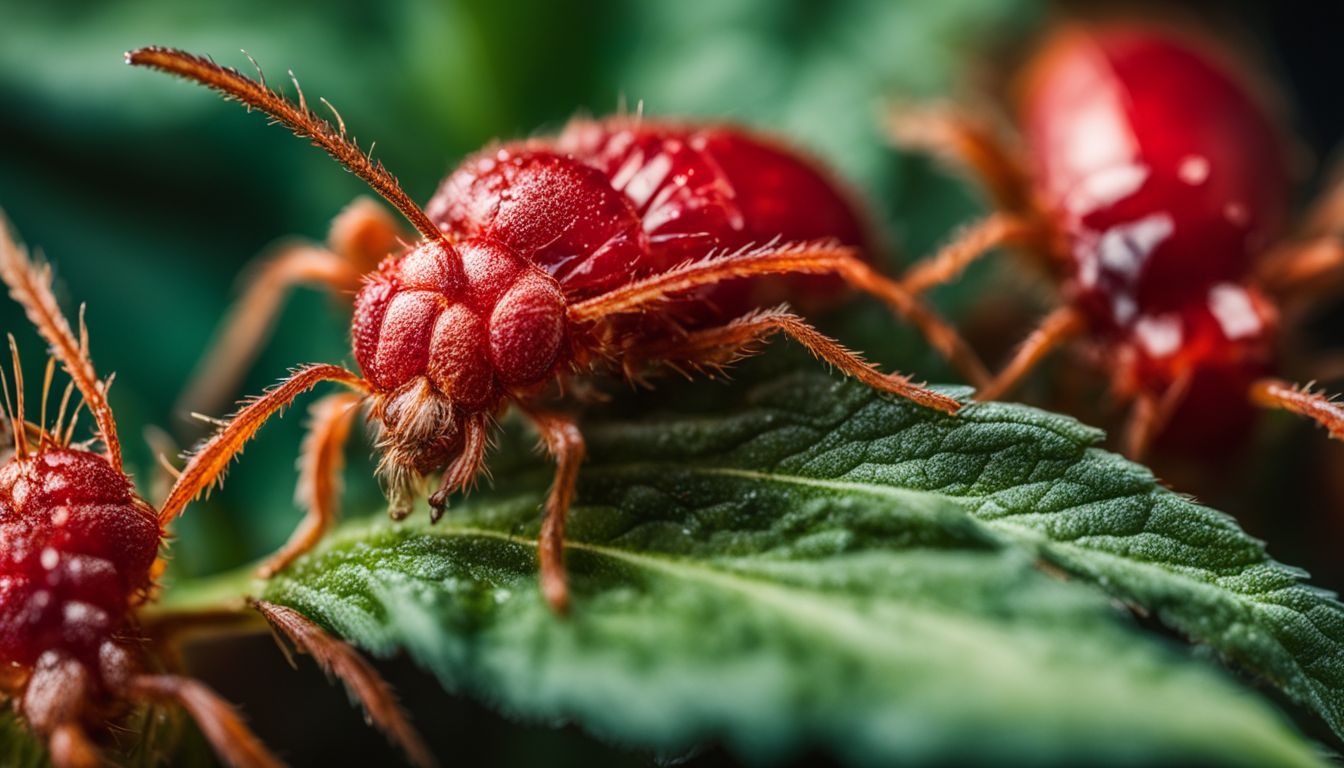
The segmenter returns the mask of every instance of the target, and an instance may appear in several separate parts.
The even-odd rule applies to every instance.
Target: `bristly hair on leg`
[[[8,341],[11,354],[15,384],[15,408],[10,419],[14,425],[16,454],[21,458],[29,455],[29,447],[27,437],[24,396],[24,387],[22,369],[16,342],[13,334],[7,334]]]
[[[328,677],[340,680],[351,694],[364,708],[369,720],[406,754],[412,764],[424,768],[433,768],[437,763],[397,700],[391,688],[371,665],[349,644],[329,634],[315,623],[297,611],[282,605],[251,599],[248,603],[266,618],[278,636],[287,639],[298,651],[309,654]],[[288,647],[282,640],[280,644],[292,664],[293,658]]]
[[[151,46],[125,53],[125,63],[160,70],[200,84],[248,107],[260,110],[287,127],[299,137],[307,138],[360,178],[398,210],[428,240],[442,239],[443,235],[437,226],[407,195],[396,178],[347,136],[344,122],[333,108],[338,128],[310,110],[301,89],[297,106],[266,85],[264,79],[254,80],[232,68],[220,66],[211,60],[176,49]]]
[[[121,450],[114,417],[105,397],[109,382],[100,381],[89,357],[88,335],[81,307],[78,338],[61,310],[52,290],[52,271],[49,264],[31,259],[28,252],[14,240],[6,220],[0,214],[0,276],[9,288],[10,295],[22,306],[41,337],[46,340],[83,397],[98,426],[99,438],[104,444],[108,460],[116,470],[122,471]]]

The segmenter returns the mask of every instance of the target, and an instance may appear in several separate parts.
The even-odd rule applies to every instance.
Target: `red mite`
[[[1135,402],[1123,437],[1127,453],[1139,457],[1152,442],[1204,455],[1223,453],[1244,441],[1258,406],[1298,412],[1323,424],[1334,438],[1344,438],[1344,410],[1325,397],[1273,377],[1279,306],[1339,270],[1344,254],[1336,232],[1342,223],[1337,199],[1322,205],[1290,239],[1284,238],[1289,209],[1288,143],[1256,83],[1242,73],[1229,54],[1184,31],[1130,23],[1060,28],[1040,50],[1023,75],[1019,118],[1029,161],[1023,164],[990,132],[968,117],[941,110],[897,114],[892,123],[897,142],[927,150],[967,169],[985,185],[998,211],[908,274],[902,284],[914,294],[955,277],[969,263],[996,245],[1014,245],[1040,256],[1061,287],[1063,305],[1047,316],[998,376],[978,382],[980,399],[1001,398],[1047,353],[1070,340],[1086,341],[1110,377],[1117,397]]]
[[[282,765],[247,728],[232,708],[201,682],[155,670],[162,662],[149,651],[172,641],[173,626],[228,620],[218,615],[180,615],[141,622],[138,612],[154,596],[153,576],[167,518],[139,496],[123,470],[116,425],[106,399],[107,381],[99,380],[89,358],[87,333],[81,322],[77,338],[51,294],[49,266],[33,264],[0,218],[0,276],[56,355],[47,366],[40,423],[26,422],[23,381],[15,340],[10,336],[16,399],[12,402],[5,382],[5,438],[13,443],[0,462],[0,701],[9,701],[31,729],[46,740],[55,768],[91,768],[104,765],[94,740],[107,734],[109,724],[138,702],[178,703],[192,715],[223,761],[238,768],[265,768]],[[251,605],[300,650],[311,653],[325,670],[343,679],[376,724],[402,745],[416,765],[434,763],[380,677],[356,652],[289,608],[254,600]],[[53,428],[45,427],[45,411],[56,357],[70,375]],[[84,404],[95,418],[102,453],[72,442],[77,416]],[[172,494],[192,496],[216,478],[210,472],[181,475]],[[64,424],[73,387],[84,398]]]
[[[376,427],[392,517],[405,517],[426,476],[442,469],[442,480],[430,499],[437,520],[451,492],[469,487],[481,470],[494,417],[511,403],[533,422],[558,469],[545,505],[539,551],[543,592],[557,612],[567,607],[567,589],[562,562],[563,528],[585,446],[575,419],[545,405],[563,378],[610,369],[636,380],[663,369],[710,369],[730,363],[776,332],[791,336],[818,357],[869,385],[951,414],[960,406],[952,399],[875,369],[786,310],[759,308],[787,296],[831,293],[844,284],[873,294],[924,330],[936,347],[958,362],[973,359],[956,336],[896,285],[863,262],[864,231],[854,207],[832,181],[794,151],[736,128],[665,123],[629,118],[574,122],[558,137],[507,144],[482,151],[448,177],[422,212],[391,176],[303,104],[294,105],[261,83],[201,58],[174,50],[147,48],[128,54],[128,62],[181,75],[264,112],[327,151],[398,209],[422,237],[412,248],[397,248],[397,227],[369,203],[350,207],[334,223],[330,248],[294,247],[275,255],[246,294],[205,379],[223,378],[250,355],[286,285],[305,279],[343,290],[357,289],[352,336],[361,376],[331,364],[306,367],[242,411],[196,455],[202,468],[222,466],[266,419],[320,380],[339,381],[355,391],[321,400],[303,461],[307,517],[292,539],[263,570],[273,573],[313,545],[334,517],[334,470],[356,406],[366,401]]]

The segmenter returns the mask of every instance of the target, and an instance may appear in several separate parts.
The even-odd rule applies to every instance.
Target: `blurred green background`
[[[68,309],[87,301],[94,358],[102,373],[118,372],[112,399],[137,480],[146,485],[154,464],[141,436],[147,425],[160,425],[187,441],[201,432],[171,405],[231,297],[243,264],[281,235],[323,236],[329,218],[364,187],[318,151],[197,87],[121,64],[122,51],[147,44],[179,46],[246,69],[245,48],[278,84],[292,68],[312,100],[324,95],[419,201],[463,155],[489,141],[553,130],[578,111],[600,114],[640,102],[651,115],[713,115],[781,132],[826,158],[865,193],[890,242],[893,263],[926,251],[980,209],[963,186],[884,146],[876,123],[881,106],[891,100],[967,94],[1002,81],[1004,66],[1052,14],[1079,10],[1034,0],[1006,0],[603,2],[584,3],[459,1],[178,3],[165,0],[42,4],[0,0],[0,204],[25,240],[55,261]],[[1255,459],[1255,484],[1220,500],[1272,541],[1271,551],[1289,562],[1309,564],[1324,583],[1339,584],[1342,571],[1332,545],[1344,531],[1337,509],[1344,456],[1308,427],[1276,421]],[[262,555],[284,539],[298,519],[291,500],[302,407],[265,429],[219,493],[188,510],[172,548],[177,577],[214,572]],[[1329,18],[1323,3],[1170,3],[1247,43],[1283,83],[1294,106],[1294,127],[1321,158],[1344,129],[1344,104],[1336,94],[1338,10]],[[200,661],[226,694],[242,702],[265,735],[303,764],[380,748],[336,694],[307,696],[305,686],[322,685],[317,674],[289,675],[264,641],[207,648]],[[506,763],[527,764],[540,753],[555,766],[617,756],[569,732],[518,731],[471,705],[451,700],[405,666],[390,667],[446,758],[460,739]],[[256,393],[298,362],[349,362],[347,305],[313,291],[300,291],[286,306],[276,337],[253,368],[243,390]],[[838,322],[884,330],[864,337],[876,357],[942,380],[946,373],[869,307]],[[354,445],[348,510],[379,510],[378,490],[367,478],[367,444]],[[952,315],[973,306],[995,274],[991,266],[938,298]],[[40,370],[42,346],[9,303],[0,306],[0,327],[15,331],[31,370]],[[292,692],[265,697],[233,670],[244,665],[255,680],[281,680]],[[1320,341],[1340,341],[1339,316],[1326,313],[1313,325]],[[308,713],[286,718],[281,710],[302,705]]]

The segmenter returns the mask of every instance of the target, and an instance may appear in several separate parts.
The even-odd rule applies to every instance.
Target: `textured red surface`
[[[84,660],[92,669],[98,648],[123,626],[132,599],[149,586],[151,569],[160,543],[160,530],[153,511],[136,496],[128,479],[98,454],[80,450],[51,448],[25,458],[13,458],[0,467],[0,662],[30,666],[44,650],[61,650]]]
[[[528,387],[548,380],[570,357],[565,321],[565,305],[696,258],[755,245],[823,239],[866,245],[860,217],[838,186],[798,154],[735,128],[670,124],[627,118],[573,122],[559,137],[504,145],[475,154],[445,180],[425,211],[448,235],[453,245],[429,244],[387,260],[357,299],[353,331],[356,358],[366,378],[380,391],[390,392],[423,374],[458,407],[473,409],[492,402],[504,388]],[[764,303],[790,298],[809,305],[834,295],[839,285],[824,278],[790,281],[736,281],[704,290],[676,306],[676,315],[691,325],[721,322]]]
[[[1256,257],[1281,234],[1288,213],[1290,192],[1285,145],[1271,110],[1258,99],[1258,91],[1223,54],[1199,41],[1152,27],[1065,27],[1042,50],[1026,74],[1022,112],[1023,127],[1043,201],[1067,245],[1069,292],[1096,328],[1134,362],[1132,381],[1120,385],[1162,392],[1180,375],[1198,371],[1185,405],[1170,426],[1168,437],[1223,439],[1251,422],[1245,388],[1253,377],[1269,370],[1274,312],[1243,284]]]

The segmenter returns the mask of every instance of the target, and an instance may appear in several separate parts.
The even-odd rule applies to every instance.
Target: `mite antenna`
[[[302,92],[298,90],[299,105],[294,104],[267,85],[263,79],[254,80],[231,68],[221,66],[209,59],[176,49],[151,46],[128,52],[124,58],[128,64],[155,69],[172,74],[219,92],[227,99],[236,100],[248,108],[262,111],[301,137],[309,139],[360,178],[392,205],[427,239],[439,239],[444,236],[430,218],[407,195],[396,178],[347,136],[344,123],[337,112],[328,104],[340,127],[335,127],[310,109]]]

